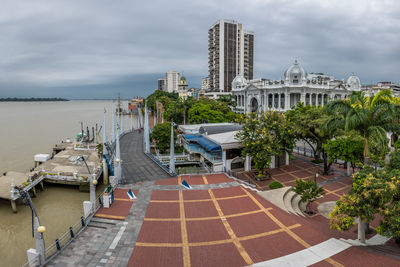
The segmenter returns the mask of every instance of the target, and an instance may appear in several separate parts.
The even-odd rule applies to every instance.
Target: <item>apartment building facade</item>
[[[231,92],[233,79],[238,75],[245,77],[247,79],[253,79],[254,63],[254,33],[247,31],[242,28],[242,24],[232,20],[221,19],[215,23],[209,28],[208,35],[208,48],[209,53],[208,57],[209,71],[209,90],[212,92],[222,92],[227,93]]]

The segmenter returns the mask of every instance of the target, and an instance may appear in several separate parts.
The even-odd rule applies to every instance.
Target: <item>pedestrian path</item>
[[[257,263],[252,266],[259,267],[304,267],[309,266],[324,260],[333,256],[345,250],[352,246],[347,243],[334,238],[332,238],[319,244],[305,249],[297,252],[267,261]]]
[[[147,181],[152,181],[172,177],[167,173],[158,165],[147,156],[143,152],[143,134],[137,130],[126,134],[120,139],[121,154],[122,166],[122,179],[125,184],[133,184],[138,182]]]

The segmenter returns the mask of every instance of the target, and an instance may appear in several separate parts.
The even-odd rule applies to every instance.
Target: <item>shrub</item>
[[[398,150],[394,150],[390,155],[390,159],[389,163],[387,167],[391,170],[398,169],[400,169],[400,151]]]
[[[314,182],[309,179],[305,181],[301,179],[297,179],[295,184],[291,190],[301,196],[301,201],[307,204],[306,208],[307,208],[306,212],[310,214],[309,209],[310,204],[324,194],[324,191],[322,187],[318,187],[318,185]]]
[[[275,189],[282,188],[283,186],[280,182],[274,181],[275,182],[271,182],[269,185],[270,190],[271,189]]]

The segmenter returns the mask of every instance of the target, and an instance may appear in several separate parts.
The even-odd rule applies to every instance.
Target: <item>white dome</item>
[[[303,67],[299,64],[298,63],[296,59],[295,62],[285,71],[284,76],[285,81],[289,82],[291,84],[296,84],[306,80],[307,74]]]
[[[359,78],[353,73],[347,80],[346,82],[347,86],[350,90],[358,91],[361,90],[361,82]]]
[[[236,76],[232,82],[232,88],[235,89],[240,89],[244,88],[247,84],[247,81],[243,76],[239,75],[237,76]]]

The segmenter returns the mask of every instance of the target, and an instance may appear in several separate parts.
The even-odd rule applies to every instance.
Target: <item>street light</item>
[[[314,181],[316,185],[317,183],[317,179],[319,175],[318,171],[316,174],[315,172]]]

